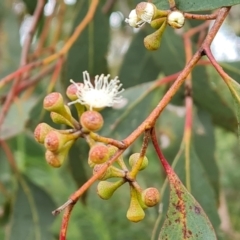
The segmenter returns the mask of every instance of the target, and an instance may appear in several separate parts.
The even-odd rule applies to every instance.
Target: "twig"
[[[176,9],[176,5],[175,0],[168,0],[169,4],[170,10],[175,10]]]
[[[139,171],[139,169],[140,169],[143,162],[144,158],[146,154],[147,149],[150,137],[150,132],[151,131],[147,130],[144,135],[144,137],[142,145],[140,154],[139,158],[136,163],[137,164],[134,164],[131,171],[128,175],[133,179],[135,179],[136,176]]]
[[[24,43],[22,50],[20,64],[20,66],[23,66],[27,64],[27,58],[28,54],[31,44],[34,33],[40,18],[42,14],[43,8],[45,4],[45,0],[39,0],[37,1],[37,5],[36,7],[33,15],[33,19],[31,28],[30,28],[25,40]]]
[[[125,146],[130,146],[144,131],[153,127],[157,119],[163,110],[167,105],[178,90],[189,74],[200,59],[203,53],[204,53],[204,49],[211,45],[212,42],[220,27],[227,15],[230,9],[229,7],[224,7],[219,10],[217,18],[213,26],[210,30],[202,45],[187,64],[176,80],[169,89],[157,106],[137,129],[136,129],[125,139],[122,141],[127,145]]]
[[[184,13],[185,18],[189,19],[202,20],[212,20],[216,19],[218,15],[218,11],[217,11],[212,14],[206,14],[204,15],[198,14]]]

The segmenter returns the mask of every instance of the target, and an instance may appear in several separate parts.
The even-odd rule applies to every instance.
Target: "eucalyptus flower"
[[[79,103],[86,106],[89,110],[100,110],[106,107],[111,107],[115,104],[120,103],[122,99],[122,96],[120,95],[124,90],[125,89],[121,89],[122,85],[117,77],[114,78],[109,81],[110,76],[109,74],[106,76],[103,74],[95,76],[94,85],[91,82],[89,73],[86,71],[83,72],[83,84],[78,84],[72,80],[69,81],[74,84],[77,89],[76,93],[77,99],[67,104],[69,105],[77,103]]]

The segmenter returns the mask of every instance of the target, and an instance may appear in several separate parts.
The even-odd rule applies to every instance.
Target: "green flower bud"
[[[97,179],[100,180],[105,180],[109,178],[118,177],[124,178],[125,177],[125,173],[124,171],[113,166],[109,166],[105,172]],[[102,167],[106,165],[104,164],[96,164],[93,169],[93,175],[97,174],[102,168]]]
[[[136,189],[132,186],[130,186],[130,195],[131,193],[130,205],[126,215],[129,220],[133,222],[138,222],[145,218],[145,213],[139,201],[138,197],[138,193]]]
[[[153,33],[149,35],[144,38],[144,43],[145,47],[149,50],[157,50],[160,46],[162,36],[164,31],[166,27],[166,19],[158,30],[157,30]]]
[[[54,93],[51,93],[44,98],[44,102],[43,103],[44,109],[48,111],[57,113],[74,125],[76,124],[76,120],[72,117],[71,112],[68,106],[64,104],[63,98],[61,94],[57,92],[52,92]]]
[[[100,164],[106,162],[109,158],[109,151],[107,146],[103,144],[99,143],[96,144],[92,147],[91,148],[89,152],[89,159],[92,163],[96,164]]]
[[[50,131],[54,129],[55,128],[53,128],[49,125],[45,123],[41,123],[39,124],[38,124],[34,131],[34,136],[36,141],[42,144],[44,144],[44,141],[46,136]]]
[[[100,130],[102,128],[104,121],[101,114],[100,113],[96,111],[92,111],[88,110],[81,115],[80,122],[83,128],[87,130],[88,131],[92,131],[94,132]]]
[[[116,182],[102,181],[101,180],[98,184],[97,188],[97,192],[100,197],[105,200],[109,199],[118,188],[126,182],[122,179]]]
[[[56,152],[52,152],[54,151],[47,150],[45,154],[45,158],[48,164],[52,166],[53,167],[58,168],[62,165],[64,161],[67,157],[69,150],[73,144],[74,142],[74,140],[65,144],[65,146],[60,150],[62,151]]]
[[[157,29],[158,29],[163,25],[166,20],[166,18],[158,18],[154,20],[152,20],[150,24],[152,28]]]
[[[78,91],[76,84],[77,85],[80,87],[85,85],[82,83],[76,83],[74,84],[69,85],[69,86],[66,91],[66,94],[71,101],[74,101],[78,99],[77,93]],[[79,103],[80,102],[75,102],[74,105],[78,113],[78,117],[80,118],[80,117],[84,111],[85,110],[85,106]]]
[[[58,132],[60,131],[55,130],[51,130],[46,136],[44,142],[44,146],[50,151],[56,152],[61,151],[62,148],[70,141],[74,140],[74,141],[79,137],[78,133],[71,133],[65,134]]]
[[[59,124],[64,124],[69,126],[73,128],[74,128],[74,127],[73,123],[65,118],[61,115],[55,112],[51,112],[50,115],[51,118],[54,123]]]
[[[132,154],[129,158],[129,165],[132,167],[137,164],[138,161],[140,156],[140,153],[136,153]],[[145,155],[142,162],[142,163],[139,169],[140,170],[141,170],[145,169],[148,165],[148,159]]]
[[[152,207],[156,205],[160,200],[160,195],[159,191],[155,188],[151,187],[152,188],[148,188],[142,191],[141,195],[142,201],[147,207]]]

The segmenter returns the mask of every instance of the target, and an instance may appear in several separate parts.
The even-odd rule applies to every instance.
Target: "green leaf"
[[[187,12],[192,11],[200,11],[211,10],[219,8],[225,6],[232,6],[240,3],[240,0],[210,0],[212,1],[206,0],[200,0],[202,1],[196,0],[187,1],[185,0],[175,0],[176,6],[179,10]],[[169,1],[167,0],[153,0],[153,3],[160,9],[169,9]]]
[[[32,108],[35,104],[37,100],[35,98],[27,99],[28,100],[19,98],[12,104],[9,110],[3,125],[0,130],[0,139],[6,139],[14,136],[18,134],[24,130],[26,122],[29,118],[29,115]],[[0,110],[1,112],[1,107]]]
[[[190,182],[192,194],[201,205],[204,210],[212,223],[215,229],[219,228],[220,221],[217,212],[217,206],[218,200],[216,199],[214,190],[212,186],[209,181],[207,174],[195,150],[191,143],[190,150],[190,170],[186,169],[185,146],[184,144],[178,155],[174,161],[173,165],[176,164],[174,168],[176,173],[184,184],[187,180],[187,174],[190,173]]]
[[[175,240],[177,235],[179,239],[192,239],[196,240],[199,239],[203,240],[207,239],[212,240],[217,239],[211,223],[208,218],[209,217],[215,227],[217,228],[220,222],[217,213],[217,205],[212,188],[205,176],[205,172],[193,148],[190,151],[190,178],[192,194],[186,189],[182,183],[186,181],[185,158],[185,146],[182,147],[173,164],[176,174],[174,172],[169,174],[170,196],[168,208],[165,219],[157,239],[164,239]],[[166,199],[166,195],[163,200],[165,203]],[[164,203],[165,208],[163,215],[166,210],[166,206]]]
[[[199,203],[195,200],[193,196],[189,193],[175,173],[173,172],[171,176],[169,176],[170,190],[170,202],[167,214],[167,218],[165,220],[161,230],[159,234],[159,239],[166,239],[173,240],[177,239],[208,240],[212,240],[217,239],[213,228],[210,222]]]
[[[145,30],[140,30],[140,32],[135,35],[127,52],[124,58],[119,74],[119,78],[124,88],[128,88],[137,85],[141,83],[148,82],[153,80],[156,79],[160,71],[159,67],[158,66],[155,62],[152,56],[152,53],[147,50],[144,46],[143,41],[144,38],[147,34]]]
[[[17,69],[19,65],[19,60],[21,52],[20,40],[19,31],[19,23],[16,15],[15,15],[10,7],[9,8],[6,2],[2,4],[1,3],[0,22],[1,26],[0,31],[0,35],[4,37],[0,40],[0,49],[1,53],[0,66],[1,64],[0,73],[0,79],[10,73]]]
[[[219,170],[216,162],[215,151],[215,146],[214,127],[212,123],[211,116],[206,112],[201,109],[198,108],[197,115],[194,119],[194,146],[196,150],[196,153],[199,158],[209,180],[212,186],[216,196],[215,199],[219,200]]]
[[[68,162],[69,166],[72,176],[77,184],[78,188],[79,187],[85,183],[88,179],[88,177],[85,170],[85,166],[87,165],[88,157],[89,147],[86,143],[86,142],[81,139],[77,139],[79,140],[74,144],[70,150],[69,155],[69,160]],[[85,193],[81,198],[80,200],[84,202],[85,202],[86,198],[86,191]]]
[[[231,93],[234,101],[235,111],[238,122],[238,131],[239,143],[240,141],[240,84],[233,79],[229,77],[230,78],[226,79],[226,82]]]
[[[51,213],[56,207],[49,195],[39,187],[31,182],[26,178],[20,177],[19,179],[20,181],[13,205],[11,224],[9,231],[9,235],[5,240],[41,240],[52,239],[51,235],[50,230],[51,225],[54,219],[53,215]]]
[[[128,89],[124,91],[122,95],[126,102],[125,106],[119,109],[114,109],[110,108],[103,111],[104,121],[104,126],[102,130],[101,129],[101,134],[107,136],[111,136],[111,138],[122,139],[126,137],[135,129],[141,124],[153,109],[161,98],[163,93],[163,88],[161,88],[154,86],[154,82],[150,82],[152,83],[147,83],[138,85],[134,87]]]
[[[107,73],[107,63],[106,56],[108,51],[109,37],[109,17],[105,14],[103,14],[102,9],[103,4],[102,0],[97,9],[93,19],[80,35],[77,40],[73,45],[69,52],[66,63],[65,73],[62,80],[65,88],[69,85],[69,80],[72,79],[75,81],[80,81],[82,78],[82,71],[88,71],[91,76],[99,75],[103,73]],[[78,26],[85,16],[88,10],[91,3],[90,1],[85,0],[83,1],[79,1],[76,7],[77,15],[75,21],[73,25],[73,30]]]

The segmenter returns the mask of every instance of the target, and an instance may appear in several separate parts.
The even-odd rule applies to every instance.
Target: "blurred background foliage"
[[[69,160],[59,169],[53,169],[44,161],[44,148],[36,143],[33,136],[33,130],[39,122],[46,122],[53,126],[47,113],[42,110],[42,100],[49,91],[57,90],[64,93],[70,79],[81,81],[83,71],[88,70],[91,76],[110,73],[113,77],[118,75],[126,90],[123,95],[126,102],[125,107],[103,110],[105,125],[99,134],[120,140],[126,137],[145,119],[167,90],[170,84],[155,86],[156,80],[180,71],[185,65],[184,47],[181,32],[168,28],[164,34],[160,49],[154,53],[144,49],[143,38],[152,31],[147,25],[140,30],[134,30],[125,24],[124,20],[139,1],[101,1],[94,18],[72,46],[60,71],[56,78],[52,77],[54,69],[43,76],[36,84],[25,89],[12,104],[0,130],[0,239],[11,240],[57,240],[61,222],[61,216],[53,217],[51,211],[65,202],[71,194],[92,175],[87,163],[88,146],[81,140],[73,147],[69,155]],[[200,203],[210,218],[220,239],[240,240],[240,207],[239,203],[240,155],[236,134],[237,123],[230,94],[224,83],[211,66],[202,65],[195,68],[193,74],[194,122],[192,152],[196,162],[191,170],[193,194]],[[109,201],[103,201],[96,195],[96,183],[89,190],[74,209],[69,226],[68,239],[133,240],[158,239],[158,235],[168,204],[167,194],[164,194],[161,206],[147,210],[145,219],[137,224],[129,222],[125,217],[130,198],[127,186],[121,187]],[[45,4],[44,13],[38,23],[31,48],[32,55],[30,61],[42,59],[59,50],[85,16],[91,2],[86,0],[64,0],[59,1],[49,0]],[[0,0],[0,79],[13,72],[19,67],[21,48],[32,20],[32,16],[37,4],[37,0]],[[240,36],[239,18],[240,8],[237,4],[232,9],[227,19],[213,43],[212,51],[223,67],[236,81],[240,82]],[[173,162],[182,141],[184,122],[184,89],[182,88],[161,115],[157,123],[157,133],[168,162]],[[153,186],[161,190],[165,180],[165,175],[151,146],[147,155],[150,161],[148,168],[138,175],[142,188]],[[180,157],[175,168],[179,176],[184,180],[183,162]],[[139,151],[141,144],[140,138],[126,153],[126,159],[130,153]],[[0,99],[2,104],[9,91],[10,85],[0,88]],[[186,30],[201,23],[194,21],[186,21]],[[198,37],[193,37],[193,50],[198,48]],[[40,42],[46,32],[46,37],[40,49]],[[37,69],[30,74],[39,74]]]

